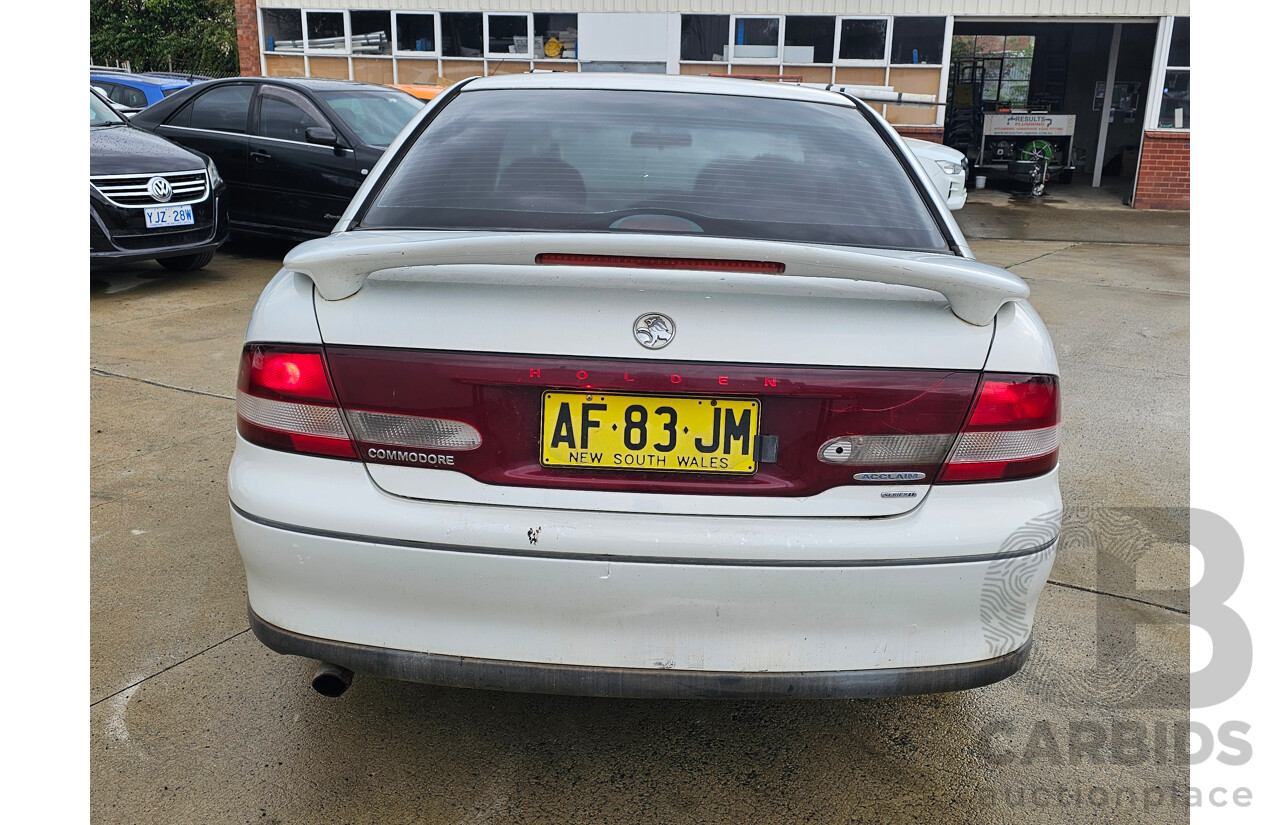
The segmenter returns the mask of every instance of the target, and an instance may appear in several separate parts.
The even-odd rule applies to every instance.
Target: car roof
[[[100,82],[131,83],[154,86],[161,88],[184,88],[193,82],[182,79],[148,75],[144,73],[127,73],[99,72],[91,71],[90,76],[91,80],[96,80]]]
[[[158,85],[165,87],[185,87],[199,81],[181,77],[177,77],[166,75],[153,75],[145,73],[133,76],[143,78]]]
[[[357,88],[386,89],[390,87],[381,84],[359,81],[309,77],[289,77],[274,76],[270,77],[234,77],[210,81],[200,84],[205,85],[233,82],[249,82],[259,84],[270,84],[283,85],[309,89],[315,91],[327,91]]]
[[[447,87],[431,84],[392,84],[392,87],[408,93],[420,99],[428,100],[433,99],[444,92]]]
[[[467,85],[463,91],[475,91],[491,89],[570,89],[656,91],[714,94],[805,101],[842,105],[854,105],[848,98],[836,92],[789,83],[700,76],[648,74],[644,73],[599,73],[536,72],[524,74],[508,74],[478,78]]]
[[[923,154],[935,157],[940,156],[953,159],[955,162],[959,162],[965,158],[964,153],[952,147],[936,142],[900,135],[903,141],[918,155]]]

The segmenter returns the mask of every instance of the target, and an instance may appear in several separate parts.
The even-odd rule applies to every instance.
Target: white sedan
[[[968,167],[967,159],[963,153],[953,148],[941,144],[904,136],[903,140],[920,161],[932,183],[942,196],[948,208],[953,211],[963,208],[967,200],[966,179]]]
[[[261,296],[248,326],[237,391],[238,437],[229,473],[231,518],[247,576],[251,627],[273,651],[321,660],[313,687],[339,696],[356,673],[453,686],[608,696],[868,696],[972,689],[1013,675],[1028,656],[1036,602],[1052,566],[1059,530],[1059,384],[1054,349],[1019,277],[976,261],[922,163],[869,105],[826,90],[698,77],[553,73],[489,77],[456,84],[417,115],[388,149],[330,236],[296,246]]]

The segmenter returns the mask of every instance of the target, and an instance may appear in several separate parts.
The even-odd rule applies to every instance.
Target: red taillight
[[[351,459],[357,456],[330,384],[322,354],[318,351],[278,350],[270,347],[250,345],[243,350],[237,389],[237,427],[241,436],[251,443],[278,450]]]
[[[966,431],[982,431],[1043,428],[1057,424],[1059,419],[1057,381],[1051,377],[1035,376],[988,376],[983,383],[979,397],[966,425]]]
[[[1060,404],[1057,380],[1055,376],[988,374],[984,378],[975,404],[938,477],[938,483],[1003,480],[1031,477],[1048,472],[1058,463]]]
[[[536,263],[546,265],[614,267],[642,269],[667,269],[725,271],[744,273],[781,274],[785,272],[785,264],[778,262],[723,259],[708,259],[665,257],[540,253],[535,258]]]
[[[327,378],[322,357],[317,353],[286,353],[260,352],[257,356],[250,358],[248,362],[248,383],[261,394],[293,401],[307,400],[331,405],[334,400]]]

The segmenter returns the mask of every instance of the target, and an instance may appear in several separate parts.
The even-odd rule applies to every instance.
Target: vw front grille
[[[210,189],[206,170],[182,172],[165,172],[153,174],[90,176],[91,184],[109,201],[115,205],[134,208],[150,206],[191,204],[203,201],[208,195]],[[153,196],[150,184],[152,180],[157,178],[166,182],[172,195],[164,201]]]

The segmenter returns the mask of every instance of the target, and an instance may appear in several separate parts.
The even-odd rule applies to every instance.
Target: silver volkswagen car
[[[231,517],[247,574],[251,627],[271,650],[320,660],[314,687],[338,696],[357,674],[466,687],[608,696],[863,696],[960,690],[1010,677],[1028,657],[1034,610],[1058,541],[1059,372],[1050,339],[1020,278],[977,261],[921,165],[874,109],[836,91],[711,78],[588,74],[530,74],[457,83],[414,118],[378,163],[330,236],[297,246],[261,296],[247,331],[238,384],[238,438],[229,478]]]

